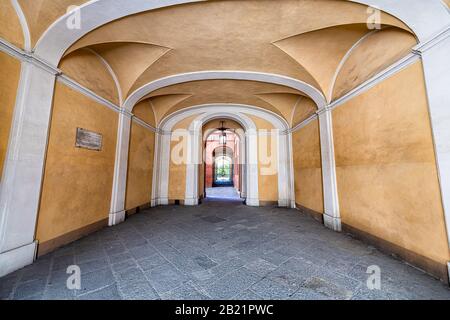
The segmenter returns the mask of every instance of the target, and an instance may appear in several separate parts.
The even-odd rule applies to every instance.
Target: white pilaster
[[[447,28],[447,32],[442,34],[440,41],[436,43],[430,43],[423,48],[417,50],[422,56],[424,72],[428,98],[429,109],[434,140],[436,158],[444,212],[447,229],[448,241],[450,246],[450,92],[449,88],[450,84],[450,33]]]
[[[0,191],[0,276],[21,268],[33,262],[36,248],[35,237],[35,232],[42,182],[54,90],[56,75],[35,65],[28,62],[22,62],[22,68],[13,117],[7,153],[5,161]]]
[[[341,231],[341,221],[337,186],[336,171],[334,148],[333,136],[332,115],[331,110],[326,109],[318,112],[318,115],[320,127],[320,133],[322,162],[323,188],[324,196],[324,224],[329,228],[336,231]]]
[[[155,187],[157,191],[157,205],[169,205],[169,182],[170,168],[171,156],[170,158],[171,150],[171,132],[161,132],[159,135],[159,149],[160,151],[158,167],[159,172],[158,177],[158,183]]]
[[[153,177],[152,181],[151,200],[151,207],[156,207],[158,204],[158,196],[159,174],[160,168],[159,164],[160,152],[160,134],[158,130],[155,134],[154,158],[153,167]]]
[[[291,156],[291,152],[289,134],[288,132],[281,132],[277,130],[278,156],[278,177],[279,195],[278,206],[281,207],[293,208],[292,203],[291,183],[293,171],[291,171],[291,164],[290,160]]]
[[[123,110],[119,115],[117,140],[115,164],[111,205],[109,217],[109,225],[112,226],[122,223],[125,219],[125,203],[127,179],[128,161],[132,116],[133,115]]]
[[[249,206],[260,206],[259,197],[259,180],[258,151],[258,134],[256,129],[251,129],[246,131],[246,145],[247,163],[246,167],[247,181],[247,191],[246,204]]]
[[[195,206],[199,204],[199,194],[198,190],[199,176],[199,167],[201,160],[201,153],[202,149],[201,145],[202,141],[201,132],[201,123],[197,124],[197,123],[192,126],[188,136],[187,147],[187,163],[186,168],[187,172],[186,177],[186,188],[184,205],[191,206]]]
[[[296,203],[295,182],[295,178],[294,157],[294,152],[293,145],[292,132],[289,132],[288,137],[289,148],[290,152],[289,153],[289,162],[290,170],[291,174],[289,175],[290,181],[289,180],[290,188],[290,208],[296,209]]]

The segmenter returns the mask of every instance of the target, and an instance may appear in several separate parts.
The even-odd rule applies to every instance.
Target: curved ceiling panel
[[[90,0],[18,0],[26,17],[30,30],[31,42],[33,46],[35,45],[41,36],[51,25],[56,20],[67,13],[69,7],[82,5]]]
[[[415,37],[409,33],[395,28],[388,28],[372,34],[366,38],[356,47],[352,51],[348,58],[344,63],[337,77],[333,90],[333,100],[342,96],[392,64],[405,56],[410,52],[412,47],[417,44]]]
[[[279,110],[280,114],[284,117],[289,124],[292,125],[292,119],[295,108],[301,99],[306,97],[298,94],[286,93],[263,93],[261,94],[257,94],[257,97],[267,102]],[[318,109],[315,106],[314,110]]]
[[[291,122],[291,126],[294,127],[310,117],[315,114],[315,113],[317,109],[315,103],[310,99],[306,97],[303,97],[298,103],[294,109]]]
[[[207,80],[203,81],[195,81],[171,86],[155,91],[146,97],[154,101],[154,99],[166,99],[164,103],[156,103],[152,102],[159,120],[170,113],[189,107],[199,105],[215,103],[252,105],[264,108],[284,117],[284,113],[290,118],[289,108],[288,103],[292,102],[290,109],[291,113],[295,105],[296,100],[291,99],[291,95],[298,96],[302,94],[295,90],[283,86],[252,81],[230,80]],[[272,98],[270,104],[268,94],[282,94],[278,99]],[[264,94],[266,99],[261,99],[260,94]],[[167,100],[172,99],[172,103],[168,103]],[[181,101],[173,103],[178,99]],[[284,102],[283,97],[286,99]]]
[[[127,97],[131,88],[142,73],[169,51],[171,49],[165,47],[151,44],[141,43],[129,43],[115,42],[96,45],[89,47],[103,57],[108,63],[114,71],[119,81],[123,97]]]
[[[331,95],[330,90],[332,83],[333,77],[340,63],[346,54],[352,47],[356,43],[367,34],[371,32],[364,23],[355,25],[346,25],[333,27],[310,32],[298,35],[275,42],[274,45],[281,49],[307,70],[308,70],[318,84],[320,89],[329,100]]]
[[[148,101],[155,115],[155,121],[157,125],[163,118],[167,111],[176,105],[187,99],[193,95],[190,94],[167,94],[163,95],[155,96],[143,101]],[[134,110],[133,108],[133,112],[135,112]]]
[[[118,105],[120,104],[120,101],[118,89],[113,77],[101,59],[94,53],[86,49],[82,49],[72,53],[63,60],[59,67],[67,75],[76,81],[80,84],[96,93],[102,97]]]

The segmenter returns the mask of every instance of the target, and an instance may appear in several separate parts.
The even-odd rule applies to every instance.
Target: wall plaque
[[[77,128],[76,137],[76,145],[74,145],[78,148],[82,148],[97,151],[101,151],[102,149],[102,142],[103,138],[102,134],[90,131],[85,129],[79,128]]]

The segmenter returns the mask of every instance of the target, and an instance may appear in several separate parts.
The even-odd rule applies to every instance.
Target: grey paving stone
[[[114,284],[96,291],[83,295],[79,296],[78,299],[81,300],[121,300],[122,298],[118,290],[116,285]]]
[[[123,271],[128,269],[135,268],[139,265],[137,263],[134,259],[130,259],[128,260],[122,261],[115,264],[112,264],[111,267],[113,271],[114,272],[119,273]]]
[[[97,270],[107,268],[109,264],[108,258],[104,257],[106,258],[101,258],[96,260],[92,260],[87,262],[81,263],[77,266],[79,266],[82,273],[83,274],[89,273]]]
[[[206,290],[213,299],[217,299],[222,300],[231,299],[236,296],[240,294],[244,291],[248,289],[259,280],[262,279],[244,268],[241,268],[218,280],[211,285],[206,288]]]
[[[44,292],[46,284],[46,280],[40,279],[42,280],[34,280],[19,284],[15,290],[14,295],[14,299],[22,299],[20,300],[27,299],[37,296],[42,296]]]
[[[127,249],[120,241],[113,241],[106,244],[105,245],[105,249],[108,256],[112,256],[124,253],[128,250]]]
[[[115,227],[107,228],[55,251],[41,258],[34,264],[0,279],[0,299],[73,299],[82,297],[96,299],[187,299],[191,298],[246,299],[352,299],[356,300],[377,299],[450,299],[450,289],[435,279],[347,235],[333,232],[314,220],[294,210],[274,208],[256,208],[246,207],[238,203],[207,202],[198,207],[171,206],[154,208],[133,216],[124,223]],[[76,263],[82,268],[82,291],[68,291],[65,284],[69,276],[66,272],[67,266]],[[368,290],[365,283],[368,277],[367,266],[376,265],[381,269],[382,290],[378,291]]]
[[[118,284],[120,292],[125,300],[160,300],[160,297],[152,286],[147,282],[139,282],[137,283],[120,283]]]
[[[193,285],[189,283],[184,283],[186,284],[183,284],[179,287],[172,290],[161,295],[162,300],[208,300],[212,299],[205,294],[199,292]]]
[[[13,290],[19,278],[19,272],[18,272],[11,274],[0,279],[0,300],[7,300],[11,298],[12,296]]]
[[[222,276],[230,273],[240,268],[245,265],[244,261],[238,258],[232,258],[217,266],[211,269],[211,271],[213,274]]]
[[[23,282],[35,280],[42,280],[44,279],[49,275],[51,267],[51,262],[46,260],[47,261],[40,261],[32,265],[26,267],[22,270],[21,275],[21,282]]]
[[[166,264],[167,262],[161,255],[157,254],[154,255],[148,258],[144,259],[138,261],[139,266],[145,271],[151,270],[162,265]]]
[[[138,260],[145,259],[152,256],[156,254],[157,252],[154,247],[149,244],[146,244],[146,245],[135,247],[130,250],[131,253],[134,258]]]
[[[114,256],[109,256],[109,259],[111,264],[114,264],[128,260],[133,259],[133,256],[129,253],[120,253],[122,254],[112,255]]]
[[[75,261],[75,259],[74,254],[69,254],[67,255],[63,255],[54,257],[53,260],[52,270],[66,270],[69,266],[74,265]]]
[[[205,269],[210,269],[216,266],[217,266],[217,264],[206,256],[198,256],[194,258],[194,261],[201,267]]]
[[[326,295],[312,289],[303,287],[295,293],[293,295],[289,297],[289,300],[332,300],[332,298],[331,298]]]
[[[252,301],[259,300],[264,300],[264,299],[256,294],[256,293],[249,289],[250,290],[246,290],[234,297],[235,300],[248,300]]]
[[[283,285],[268,278],[264,278],[252,286],[251,289],[256,294],[264,299],[271,300],[285,300],[290,298],[294,294],[296,290],[288,286]]]
[[[114,277],[110,269],[108,268],[106,269],[99,270],[86,274],[82,273],[81,278],[81,290],[77,291],[77,295],[81,295],[107,286],[115,283]]]
[[[267,275],[269,273],[277,269],[277,266],[263,259],[259,258],[257,258],[257,259],[245,265],[245,268],[256,274],[257,274],[263,277]]]
[[[74,300],[76,296],[76,294],[75,290],[71,290],[67,288],[66,282],[60,282],[55,284],[47,285],[43,297],[44,300]]]
[[[189,280],[188,277],[183,274],[170,265],[166,264],[145,272],[146,276],[153,288],[160,294],[170,291],[180,286]]]
[[[226,221],[227,220],[214,216],[208,216],[200,218],[204,221],[215,224],[218,223]]]
[[[99,258],[106,257],[106,252],[101,248],[87,248],[89,249],[82,250],[76,253],[75,258],[75,262],[76,264],[80,264],[86,262],[99,259]]]

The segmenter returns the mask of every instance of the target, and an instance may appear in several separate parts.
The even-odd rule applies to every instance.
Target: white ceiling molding
[[[336,70],[331,83],[328,94],[327,101],[331,101],[335,87],[336,82],[339,75],[343,67],[355,49],[359,47],[359,45],[363,42],[369,37],[378,32],[382,30],[374,30],[370,32],[361,37],[357,42],[355,42],[353,46],[349,49],[341,60]]]
[[[307,83],[299,80],[281,75],[257,72],[241,71],[202,71],[200,72],[195,72],[179,74],[158,79],[143,86],[133,92],[125,101],[123,107],[128,110],[131,111],[138,102],[150,93],[162,88],[178,84],[195,81],[212,80],[241,80],[254,81],[280,85],[288,87],[299,91],[305,94],[315,102],[319,109],[325,107],[327,104],[324,96],[319,90]]]
[[[174,126],[182,119],[201,113],[209,113],[226,108],[226,112],[241,112],[254,115],[267,121],[282,132],[289,130],[289,125],[285,119],[273,112],[262,108],[250,105],[236,104],[217,103],[215,104],[209,104],[194,106],[180,110],[169,115],[162,119],[161,123],[158,127],[161,132],[171,132]],[[246,123],[240,122],[241,126]]]
[[[24,50],[30,52],[32,48],[31,47],[31,38],[28,24],[26,18],[20,5],[18,1],[16,0],[11,0],[11,3],[15,10],[22,28],[24,39]]]

